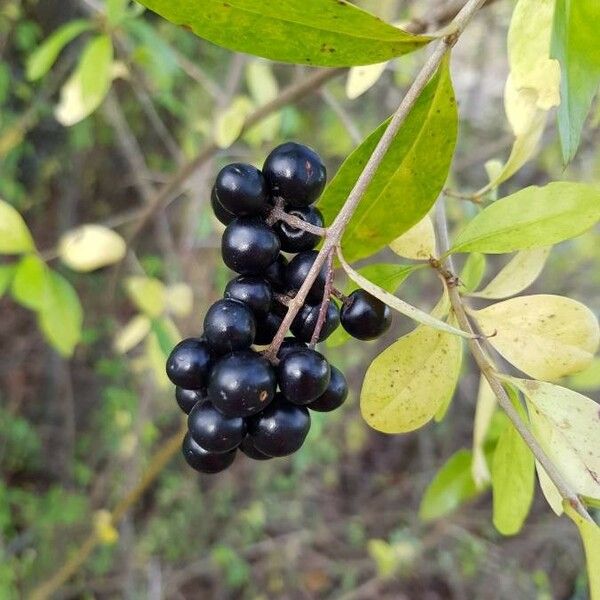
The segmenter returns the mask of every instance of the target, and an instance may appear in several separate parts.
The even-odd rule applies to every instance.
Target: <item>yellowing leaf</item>
[[[596,390],[600,389],[600,357],[598,357],[593,359],[592,363],[584,370],[569,377],[568,382],[568,386],[577,390]]]
[[[145,315],[135,315],[124,327],[120,329],[114,340],[113,345],[116,352],[123,354],[127,352],[136,346],[147,336],[151,329],[151,320]]]
[[[484,444],[497,404],[497,399],[490,387],[485,377],[481,376],[479,386],[474,422],[473,439],[473,459],[471,469],[472,476],[478,489],[482,489],[492,480],[484,451]]]
[[[115,529],[110,512],[106,510],[98,510],[94,515],[94,527],[96,535],[100,543],[108,545],[114,544],[118,539],[119,535],[117,530]]]
[[[166,307],[166,293],[165,286],[157,279],[138,276],[135,276],[125,279],[125,288],[128,295],[137,308],[150,317],[156,317],[162,314]]]
[[[539,248],[519,252],[512,259],[483,290],[470,294],[473,296],[488,299],[500,299],[515,295],[519,293],[528,287],[535,281],[542,271],[551,248]]]
[[[402,257],[418,260],[427,260],[431,257],[435,257],[437,253],[436,246],[436,239],[432,221],[428,214],[422,220],[397,239],[391,242],[389,245],[393,252]]]
[[[264,104],[276,98],[279,92],[279,87],[271,68],[270,63],[260,60],[254,60],[249,63],[246,69],[246,80],[251,95],[254,101],[259,105]]]
[[[67,266],[76,271],[89,272],[118,262],[124,257],[126,250],[126,244],[122,237],[111,229],[95,224],[86,224],[69,231],[62,236],[58,245],[58,252],[61,259]]]
[[[360,403],[362,416],[370,426],[379,431],[387,433],[399,433],[415,430],[431,420],[439,408],[454,391],[461,365],[462,348],[460,339],[455,336],[424,327],[420,327],[410,333],[402,337],[377,356],[368,369],[362,387]]]
[[[193,305],[193,292],[190,286],[184,283],[179,283],[167,287],[166,292],[166,305],[168,310],[175,315],[181,317],[187,316],[191,313]]]
[[[17,254],[31,251],[35,248],[33,240],[27,227],[20,214],[11,205],[0,199],[0,254]]]
[[[349,69],[345,90],[346,94],[349,99],[355,99],[367,91],[378,81],[385,71],[388,61],[383,62],[370,65],[353,67]]]
[[[232,145],[238,138],[242,132],[246,118],[253,109],[254,105],[250,99],[244,96],[239,96],[234,99],[229,107],[217,117],[214,138],[215,136],[215,143],[221,148],[225,149]]]
[[[536,295],[513,298],[493,305],[475,312],[476,318],[485,333],[491,336],[488,341],[506,359],[522,371],[537,379],[556,379],[583,369],[590,364],[600,340],[600,330],[597,319],[591,311],[581,303],[565,297],[550,295]]]
[[[536,469],[540,486],[541,489],[551,509],[559,516],[563,513],[562,502],[562,496],[539,462],[536,460]]]
[[[11,293],[14,299],[22,305],[32,310],[36,311],[42,308],[46,301],[46,296],[48,288],[48,270],[45,264],[37,255],[31,254],[23,257],[18,264],[12,282]]]
[[[156,333],[153,331],[146,337],[145,359],[146,357],[146,367],[151,371],[157,385],[160,389],[169,389],[171,385],[170,381],[166,375],[165,368],[165,362],[166,358],[161,346],[159,339]]]

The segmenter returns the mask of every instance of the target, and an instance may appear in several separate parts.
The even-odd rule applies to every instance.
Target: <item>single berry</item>
[[[334,410],[341,406],[347,398],[348,392],[348,387],[346,379],[342,372],[334,366],[331,366],[331,376],[330,381],[324,393],[311,403],[306,406],[310,409],[321,412],[329,412]]]
[[[172,351],[167,360],[166,367],[166,373],[170,380],[176,385],[189,390],[200,390],[206,387],[211,358],[211,354],[208,343],[202,339],[198,338],[187,338],[178,343]]]
[[[252,276],[239,276],[229,282],[226,287],[224,294],[225,298],[237,300],[247,305],[253,312],[256,317],[265,316],[269,311],[273,297],[271,285],[264,279]]]
[[[312,266],[316,259],[318,252],[310,250],[298,254],[291,260],[286,269],[286,283],[289,289],[294,290],[299,290],[306,278]],[[327,273],[326,265],[323,265],[310,289],[307,299],[314,303],[321,302],[323,296]]]
[[[358,289],[351,293],[345,301],[342,306],[340,317],[341,323],[344,329],[352,336],[361,340],[371,340],[380,336],[390,327],[392,319],[392,314],[390,308],[384,303],[364,290]]]
[[[320,196],[325,186],[326,180],[326,169],[319,155],[307,146],[293,142],[289,142],[276,147],[268,156],[263,167],[263,173],[273,196],[283,198],[288,205],[296,207],[303,207],[314,203]]]
[[[211,193],[211,205],[213,212],[215,216],[222,224],[227,225],[236,218],[236,215],[223,207],[219,200],[217,196],[215,187],[213,186]]]
[[[326,390],[330,380],[330,366],[325,357],[318,352],[309,348],[288,353],[278,364],[277,377],[281,391],[287,400],[295,404],[302,405],[308,404],[323,394]]]
[[[182,446],[182,452],[187,463],[194,469],[199,472],[212,474],[220,472],[228,468],[233,462],[235,458],[236,450],[224,453],[215,453],[209,452],[196,443],[189,434],[185,435]]]
[[[205,399],[202,392],[198,390],[190,390],[177,386],[175,393],[176,400],[179,406],[184,413],[189,414],[198,401]]]
[[[255,447],[252,438],[248,436],[246,436],[238,449],[248,457],[255,460],[268,460],[274,457],[263,453]]]
[[[305,407],[297,406],[285,401],[279,394],[277,399],[261,413],[250,419],[248,423],[248,435],[255,449],[262,453],[272,457],[278,457],[290,455],[301,447],[310,429],[310,415]]]
[[[299,340],[294,337],[286,337],[282,342],[278,351],[277,356],[278,359],[281,360],[286,356],[292,352],[298,350],[303,350],[307,348],[306,344]]]
[[[215,184],[216,194],[221,205],[228,211],[238,216],[259,215],[267,205],[268,199],[268,193],[266,183],[262,173],[250,164],[235,163],[223,167],[217,176]]]
[[[318,320],[320,311],[320,305],[314,306],[305,304],[295,318],[291,326],[291,330],[295,337],[304,342],[310,342]],[[324,321],[317,341],[320,342],[328,338],[340,324],[340,312],[336,303],[332,300],[330,300],[327,307]]]
[[[313,249],[318,243],[320,239],[319,235],[297,228],[283,221],[278,221],[274,227],[281,243],[281,250],[290,253],[296,253]],[[299,218],[308,223],[319,227],[323,227],[324,223],[321,212],[315,207],[310,206],[308,207],[292,208],[286,212],[291,215]]]
[[[204,319],[204,334],[211,349],[220,354],[237,350],[249,348],[254,340],[256,329],[255,319],[250,308],[237,300],[223,299],[214,303],[207,312]]]
[[[261,219],[254,217],[240,217],[230,223],[223,234],[221,244],[223,260],[228,267],[234,271],[244,275],[263,275],[266,269],[277,259],[280,249],[279,239],[273,230]]]
[[[278,330],[282,322],[283,318],[274,312],[269,312],[266,316],[258,319],[257,318],[255,344],[260,345],[266,345],[270,344]]]
[[[288,264],[288,260],[283,254],[279,254],[277,258],[262,274],[271,285],[274,291],[284,292],[286,287],[285,279],[286,275],[286,269]]]
[[[246,434],[246,427],[243,417],[227,417],[217,410],[209,400],[197,404],[189,414],[188,421],[189,432],[194,441],[209,452],[219,453],[228,452],[238,447]]]
[[[233,417],[244,417],[255,414],[265,408],[273,399],[276,389],[276,378],[274,370],[266,359],[254,351],[239,351],[227,355],[216,362],[211,373],[208,391],[208,397],[217,409],[225,415]]]

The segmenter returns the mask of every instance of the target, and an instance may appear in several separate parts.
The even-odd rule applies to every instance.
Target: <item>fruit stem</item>
[[[303,230],[321,237],[325,237],[328,229],[314,225],[294,215],[292,215],[284,211],[282,207],[276,204],[276,205],[268,211],[267,223],[271,225],[278,221],[283,221],[295,228]]]
[[[340,300],[342,303],[346,303],[348,299],[348,296],[346,295],[340,290],[334,286],[332,286],[331,289],[331,295],[336,298]]]
[[[329,251],[326,262],[326,280],[322,299],[316,324],[309,344],[309,348],[314,349],[318,341],[325,322],[330,301],[331,291],[332,291],[334,270],[333,266],[334,248]]]

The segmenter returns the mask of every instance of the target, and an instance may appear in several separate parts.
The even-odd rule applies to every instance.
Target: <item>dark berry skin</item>
[[[227,417],[217,410],[210,401],[205,401],[196,405],[189,414],[188,421],[188,429],[193,440],[208,452],[220,453],[232,451],[239,446],[246,433],[246,425],[244,419],[239,417]]]
[[[211,351],[207,342],[199,338],[189,338],[183,340],[176,345],[167,360],[166,367],[166,373],[170,380],[176,385],[189,390],[200,390],[206,387],[211,358]]]
[[[211,205],[213,212],[215,216],[222,224],[227,225],[236,218],[236,215],[232,213],[223,207],[219,201],[217,196],[215,187],[213,186],[211,193]]]
[[[287,258],[283,255],[279,254],[276,260],[266,269],[262,275],[271,285],[273,290],[279,292],[285,291],[286,285],[285,281],[288,262]]]
[[[273,296],[271,285],[265,279],[252,276],[239,276],[228,283],[225,289],[224,297],[242,302],[250,308],[256,317],[265,316],[269,311]]]
[[[220,472],[228,468],[233,462],[235,458],[236,450],[224,453],[213,453],[209,452],[196,443],[189,434],[185,435],[182,446],[182,453],[187,463],[194,469],[199,472],[212,474]]]
[[[299,340],[294,337],[286,337],[282,342],[278,351],[277,356],[278,359],[281,360],[286,356],[292,352],[299,350],[303,350],[307,347],[305,343]]]
[[[289,142],[276,147],[268,156],[263,167],[263,173],[273,196],[283,198],[288,206],[299,207],[305,207],[315,202],[321,194],[325,186],[326,180],[326,169],[319,155],[307,146],[293,142]]]
[[[312,250],[303,252],[298,254],[291,260],[286,269],[286,282],[288,289],[295,290],[299,290],[306,278],[319,252]],[[323,265],[310,289],[307,299],[313,303],[321,302],[323,296],[327,272],[326,265]]]
[[[342,306],[340,317],[341,323],[344,329],[352,336],[361,340],[371,340],[380,336],[390,327],[392,319],[391,309],[387,305],[364,290],[358,289],[350,294]]]
[[[269,345],[277,332],[283,320],[281,316],[273,312],[269,312],[266,316],[258,319],[256,326],[256,331],[255,344],[260,345]]]
[[[226,265],[234,271],[243,275],[264,275],[265,270],[277,259],[280,249],[279,239],[273,230],[261,219],[254,217],[240,217],[230,223],[223,234],[221,246],[223,259]]]
[[[306,408],[286,402],[279,394],[276,400],[262,412],[248,421],[248,435],[255,449],[268,456],[275,457],[287,456],[297,451],[302,445],[310,428],[310,416]]]
[[[275,395],[276,387],[276,376],[274,370],[266,359],[254,351],[239,351],[225,356],[215,363],[211,373],[208,391],[208,398],[220,412],[229,417],[246,417],[257,413],[269,405]]]
[[[295,337],[304,342],[310,342],[318,320],[321,305],[313,306],[305,304],[299,312],[292,323],[291,330]],[[319,335],[318,342],[324,341],[336,330],[340,323],[340,312],[336,303],[331,299],[328,305],[324,322]]]
[[[254,460],[258,460],[262,461],[274,458],[265,454],[256,448],[253,441],[251,437],[246,436],[238,449],[248,457]]]
[[[330,381],[325,392],[314,401],[307,405],[309,409],[321,412],[329,412],[334,410],[341,406],[345,401],[348,395],[348,387],[346,379],[342,372],[334,366],[331,366],[331,374]]]
[[[179,406],[184,413],[189,414],[198,401],[205,399],[202,391],[185,389],[178,386],[176,389],[175,394],[176,400]]]
[[[281,242],[281,250],[290,253],[296,253],[313,249],[319,242],[320,236],[295,227],[283,221],[280,221],[275,224],[274,228]],[[308,206],[310,207],[293,208],[287,211],[290,215],[295,216],[310,224],[323,228],[324,221],[321,213],[316,207]]]
[[[230,299],[223,299],[214,303],[207,312],[204,319],[204,334],[211,349],[218,354],[249,348],[254,341],[256,330],[256,323],[251,309],[239,301]]]
[[[330,366],[324,356],[314,350],[308,348],[288,353],[279,363],[277,369],[277,377],[281,391],[287,400],[298,405],[307,405],[325,393],[330,380]]]
[[[223,167],[217,176],[215,184],[216,195],[221,205],[226,210],[238,216],[260,215],[267,205],[268,199],[268,192],[265,180],[262,173],[251,165],[240,163],[235,163]]]

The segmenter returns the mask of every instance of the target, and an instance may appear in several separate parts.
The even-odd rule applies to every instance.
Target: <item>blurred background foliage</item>
[[[331,175],[358,142],[392,112],[424,57],[423,51],[390,62],[371,90],[355,99],[348,99],[344,72],[239,135],[247,115],[311,74],[310,69],[275,64],[223,50],[123,0],[5,0],[0,7],[0,197],[23,216],[41,258],[14,280],[18,257],[4,259],[0,268],[0,347],[0,598],[19,598],[58,569],[93,529],[101,543],[78,574],[60,591],[59,598],[499,598],[586,598],[582,553],[575,529],[564,519],[557,520],[538,496],[522,536],[503,539],[490,524],[490,496],[485,493],[442,520],[423,524],[418,515],[422,492],[449,456],[470,444],[478,377],[468,361],[447,420],[405,436],[387,436],[370,430],[361,419],[356,401],[364,372],[372,356],[413,325],[397,317],[395,328],[376,344],[332,345],[326,352],[349,376],[353,396],[338,414],[314,414],[310,437],[298,456],[261,464],[239,459],[232,470],[216,477],[194,475],[177,455],[115,529],[107,511],[136,484],[160,443],[178,430],[180,417],[163,371],[165,354],[179,337],[198,333],[204,309],[220,295],[229,275],[219,259],[220,224],[213,218],[208,200],[213,179],[220,166],[237,160],[260,164],[272,146],[291,138],[312,145],[324,157]],[[513,2],[495,2],[480,14],[454,52],[452,71],[461,114],[460,136],[450,184],[453,189],[475,190],[487,182],[484,162],[507,157],[513,139],[501,106],[507,70],[505,43]],[[206,155],[178,193],[172,194],[125,250],[122,267],[98,268],[93,255],[85,265],[70,263],[63,235],[88,222],[116,229],[125,239],[159,188],[202,151]],[[597,232],[555,248],[534,291],[569,295],[600,312]],[[502,196],[527,185],[562,179],[599,181],[600,161],[597,145],[600,112],[595,108],[576,159],[564,169],[554,123],[547,126],[538,155],[501,187]],[[435,1],[366,0],[357,3],[393,22],[425,17],[445,3]],[[419,270],[401,288],[403,298],[424,308],[435,305],[440,285],[428,270]],[[573,378],[570,384],[597,398],[599,364],[587,373]],[[447,204],[454,225],[476,214],[477,206],[454,198]],[[450,485],[436,501],[451,508],[470,496],[468,486]],[[55,273],[55,301],[49,309],[35,303],[46,278],[39,273]],[[35,49],[57,29],[56,46],[42,56]],[[506,258],[491,259],[484,281],[488,281]],[[449,478],[453,484],[461,476],[460,457]],[[120,253],[119,242],[107,241],[110,251]]]

